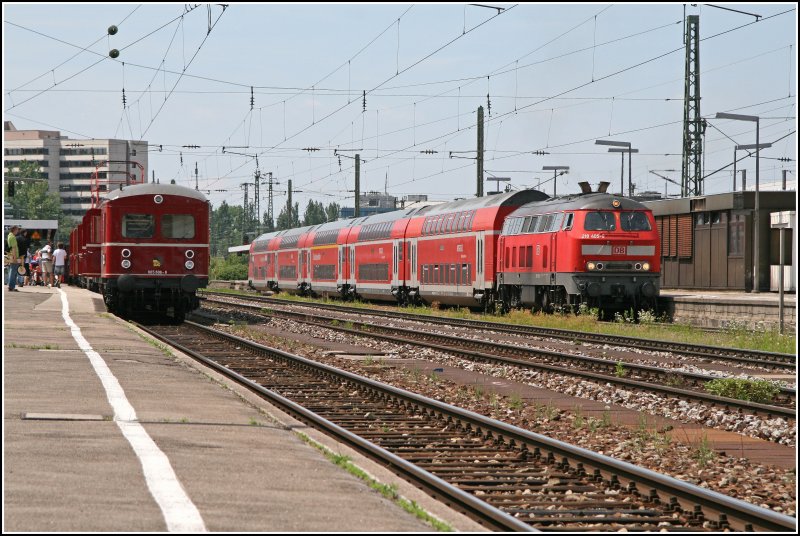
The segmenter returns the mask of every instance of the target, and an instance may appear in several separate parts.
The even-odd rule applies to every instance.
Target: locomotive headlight
[[[588,262],[587,264],[587,268],[590,272],[591,271],[596,269],[596,266],[594,262]]]
[[[596,269],[599,270],[603,270],[604,265],[603,264],[603,263],[598,262],[596,265]]]
[[[193,250],[187,250],[185,253],[186,258],[191,259],[195,256],[195,254]]]
[[[187,260],[185,263],[185,268],[189,270],[192,270],[194,267],[194,262],[190,260]]]
[[[641,263],[636,263],[634,266],[635,269],[638,270],[642,270],[643,267]]]
[[[646,262],[642,264],[642,270],[647,271],[651,270],[650,269],[650,264],[647,262]]]
[[[124,269],[129,269],[131,265],[131,261],[127,259],[123,259],[125,260],[122,260],[121,265]]]
[[[127,259],[128,258],[131,256],[131,251],[128,249],[123,249],[121,252],[122,257]]]

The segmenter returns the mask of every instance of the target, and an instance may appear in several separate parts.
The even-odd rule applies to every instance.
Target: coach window
[[[164,238],[181,239],[190,239],[195,237],[195,221],[193,215],[180,214],[178,215],[163,215],[161,222],[161,233]]]
[[[122,236],[128,238],[152,238],[154,233],[154,216],[150,214],[124,214],[122,222]]]
[[[620,212],[621,228],[625,231],[650,231],[651,229],[650,224],[645,213],[641,212]]]
[[[613,231],[616,229],[614,213],[610,212],[590,212],[586,214],[584,225],[585,230]]]

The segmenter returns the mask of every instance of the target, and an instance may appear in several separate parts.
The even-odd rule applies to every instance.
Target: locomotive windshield
[[[122,222],[122,236],[129,238],[152,238],[154,231],[154,216],[151,214],[124,214]]]
[[[649,221],[644,213],[640,212],[620,212],[621,226],[622,230],[627,231],[650,231],[651,229]]]
[[[161,220],[162,234],[164,238],[185,239],[190,239],[195,237],[195,221],[193,215],[183,214],[177,214],[175,215],[164,215]]]
[[[614,212],[587,212],[584,224],[584,230],[595,231],[613,231],[616,229]]]

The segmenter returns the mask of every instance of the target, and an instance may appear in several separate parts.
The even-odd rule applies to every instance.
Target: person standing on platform
[[[24,277],[20,286],[24,286],[29,284],[30,271],[29,266],[29,249],[31,242],[29,235],[29,231],[26,229],[20,229],[16,235],[19,253],[21,258],[21,261],[25,269]]]
[[[8,253],[9,265],[8,288],[9,291],[17,291],[16,286],[19,263],[19,253],[16,235],[15,234],[20,227],[13,225],[9,231],[7,238],[7,245],[9,249]]]
[[[64,275],[66,260],[68,255],[62,242],[57,243],[57,249],[53,253],[55,282],[54,287],[60,287]]]
[[[53,279],[53,271],[52,248],[52,243],[49,239],[46,245],[41,249],[39,250],[40,256],[40,264],[42,271],[44,281],[48,288],[50,288],[54,282]]]

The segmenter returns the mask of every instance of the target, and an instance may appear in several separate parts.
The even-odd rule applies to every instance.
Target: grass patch
[[[695,447],[694,456],[700,466],[705,467],[709,463],[716,458],[716,454],[710,445],[707,434],[704,433],[703,436]]]
[[[360,468],[353,464],[347,456],[334,453],[301,432],[295,432],[300,439],[321,452],[328,460],[364,482],[372,489],[379,493],[419,519],[427,523],[436,530],[442,532],[453,532],[452,527],[427,512],[414,501],[402,497],[398,492],[396,484],[384,484],[376,480]]]
[[[58,345],[46,343],[47,344],[23,344],[12,343],[4,345],[7,348],[20,348],[38,350],[59,350],[60,348]]]
[[[706,383],[704,387],[709,393],[719,396],[760,403],[770,403],[781,390],[778,386],[766,380],[753,380],[730,378],[719,378]]]

